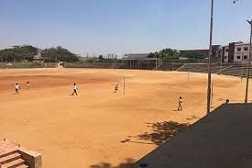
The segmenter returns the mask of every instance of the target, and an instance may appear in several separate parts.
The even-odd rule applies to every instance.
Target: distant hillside
[[[1,62],[19,62],[26,61],[30,62],[36,60],[43,60],[47,62],[55,62],[59,61],[68,62],[78,62],[79,60],[76,54],[72,53],[66,49],[63,48],[59,46],[55,48],[50,48],[42,50],[30,45],[23,45],[21,46],[13,46],[13,47],[1,50],[0,51],[0,58]]]

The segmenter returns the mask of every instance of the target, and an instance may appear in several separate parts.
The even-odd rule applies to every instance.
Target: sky
[[[88,52],[90,54],[127,53],[139,53],[154,52],[164,48],[185,49],[204,49],[209,47],[210,15],[210,0],[106,0],[0,0],[0,49],[17,45],[32,45],[41,48],[46,48],[60,46],[68,49],[72,52],[85,56]],[[250,25],[245,21],[252,18],[252,0],[240,0],[234,5],[231,0],[215,0],[214,9],[214,26],[213,43],[224,45],[234,41],[238,41],[249,42]]]

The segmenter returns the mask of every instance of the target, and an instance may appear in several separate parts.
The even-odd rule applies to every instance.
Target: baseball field
[[[0,70],[0,139],[6,138],[16,142],[27,148],[41,153],[43,168],[90,168],[115,167],[126,162],[132,162],[139,159],[155,148],[167,139],[173,136],[177,130],[195,122],[206,114],[206,104],[207,74],[178,72],[123,70],[89,69],[63,69],[36,69]],[[213,90],[212,109],[217,107],[228,99],[235,103],[243,102],[246,81],[237,77],[213,75]],[[177,111],[177,100],[180,95],[183,99],[183,111]],[[73,89],[73,83],[77,83],[78,91],[78,96],[71,96]],[[21,88],[20,94],[15,95],[14,83],[19,83]],[[114,86],[118,83],[118,92],[114,93]],[[29,89],[27,85],[28,80],[31,84]]]

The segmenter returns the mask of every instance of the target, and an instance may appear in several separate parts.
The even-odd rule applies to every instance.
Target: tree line
[[[48,62],[55,62],[59,61],[68,62],[78,62],[79,60],[77,55],[64,48],[60,46],[56,47],[48,48],[41,50],[40,49],[30,45],[23,45],[19,46],[13,46],[10,48],[8,48],[0,50],[0,58],[1,62],[20,62],[25,61],[29,62],[40,59],[40,60]]]
[[[46,62],[60,62],[58,61],[67,62],[74,62],[83,61],[83,59],[79,56],[60,46],[56,47],[48,48],[42,50],[33,46],[29,45],[22,45],[20,46],[13,46],[10,48],[8,48],[0,50],[0,61],[3,62],[20,62],[25,61],[29,62],[40,59]],[[205,59],[204,53],[195,50],[181,51],[174,49],[166,48],[156,52],[149,53],[148,58],[157,58],[167,60],[177,59],[181,58],[196,59]],[[104,58],[101,56],[99,56],[99,60],[101,60]]]
[[[167,49],[163,49],[157,52],[151,52],[148,56],[148,58],[156,58],[168,60],[175,59],[183,58],[192,59],[205,59],[204,53],[203,53],[199,51],[194,50],[180,51],[175,49],[165,48]]]

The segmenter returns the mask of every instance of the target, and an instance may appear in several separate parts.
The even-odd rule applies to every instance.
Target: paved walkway
[[[151,168],[252,168],[252,104],[245,105],[243,104],[229,104],[227,105],[222,105],[213,112],[185,130],[167,142],[138,161],[134,167],[141,167],[140,164],[144,167]]]

